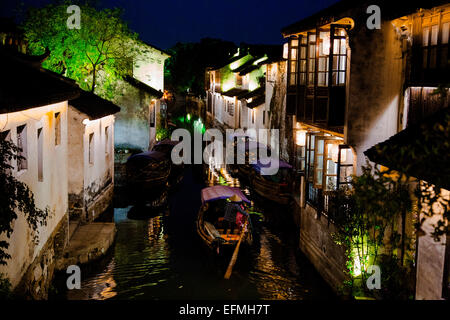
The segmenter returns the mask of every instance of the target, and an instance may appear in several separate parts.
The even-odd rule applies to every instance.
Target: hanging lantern
[[[306,144],[306,130],[297,130],[296,135],[296,142],[297,146],[305,146]]]

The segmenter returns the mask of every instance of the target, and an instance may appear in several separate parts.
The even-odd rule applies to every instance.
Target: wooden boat
[[[261,172],[266,165],[261,164],[261,162],[251,165],[253,171],[250,175],[250,185],[256,193],[262,197],[282,205],[287,205],[291,199],[290,192],[291,188],[292,166],[285,162],[286,161],[279,160],[279,169],[277,174],[273,175],[262,175]]]
[[[209,249],[217,249],[219,246],[219,253],[226,251],[232,251],[239,240],[242,231],[236,227],[232,234],[225,234],[225,223],[223,220],[225,206],[228,198],[234,195],[238,195],[245,203],[250,204],[250,202],[241,191],[240,189],[226,186],[213,186],[202,189],[201,195],[202,201],[202,205],[199,212],[196,223],[197,231],[201,239]],[[242,242],[242,244],[250,246],[253,242],[253,239],[251,223],[249,223],[247,228],[248,230],[244,235]]]
[[[171,159],[171,154],[174,147],[181,142],[177,141],[173,141],[169,139],[165,139],[157,143],[151,150],[163,153],[170,161],[171,165],[171,170],[168,181],[170,187],[177,185],[182,180],[184,171],[184,164],[174,164]]]
[[[164,191],[166,191],[167,184],[171,169],[170,161],[163,153],[155,151],[149,151],[137,154],[128,157],[126,165],[126,171],[128,190],[131,198],[140,202],[149,202],[153,203],[164,195]]]

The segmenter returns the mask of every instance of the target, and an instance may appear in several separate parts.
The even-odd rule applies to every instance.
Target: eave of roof
[[[260,87],[252,91],[250,91],[248,92],[238,96],[238,99],[248,99],[261,95],[265,94],[265,87]]]
[[[260,95],[255,98],[252,99],[252,102],[248,103],[247,102],[247,107],[252,109],[261,105],[265,103],[265,95]]]
[[[77,98],[80,93],[80,89],[76,83],[72,80],[59,75],[55,73],[37,66],[29,61],[23,60],[21,56],[15,55],[10,52],[0,49],[0,70],[2,71],[0,79],[0,113],[7,113],[21,111],[31,108],[41,107]]]
[[[89,117],[90,120],[94,120],[102,118],[106,116],[112,115],[122,110],[118,106],[109,101],[102,98],[94,94],[89,92],[83,91],[78,98],[74,99],[69,102],[72,106]]]
[[[372,161],[376,163],[381,164],[391,169],[406,173],[410,176],[435,184],[437,186],[450,190],[450,146],[450,109],[447,105],[447,107],[426,118],[420,123],[408,127],[387,140],[376,145],[365,151],[364,154]]]
[[[243,94],[248,92],[248,90],[244,89],[237,88],[233,88],[227,91],[222,93],[222,95],[228,96],[231,97],[239,96]]]
[[[429,0],[425,2],[421,0],[397,1],[385,0],[342,0],[314,14],[282,28],[281,33],[286,37],[290,35],[309,30],[341,19],[347,17],[350,12],[353,12],[354,17],[349,17],[359,21],[361,16],[367,14],[366,11],[369,5],[377,5],[380,7],[384,20],[394,19],[400,17],[417,12],[418,9],[423,8],[430,8],[442,5],[448,3],[448,0]]]

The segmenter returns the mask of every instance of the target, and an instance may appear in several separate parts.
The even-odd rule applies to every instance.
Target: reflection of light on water
[[[250,278],[254,281],[258,291],[262,298],[263,299],[290,300],[299,298],[298,294],[298,290],[295,277],[290,277],[286,274],[289,270],[284,269],[292,266],[288,265],[278,267],[274,262],[274,258],[272,252],[271,240],[280,241],[276,237],[269,232],[266,228],[263,228],[260,238],[261,247],[256,262],[255,271],[251,271]],[[291,261],[289,264],[296,263]]]

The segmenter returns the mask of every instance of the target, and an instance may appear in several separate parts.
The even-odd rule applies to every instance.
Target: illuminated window
[[[288,78],[288,82],[289,86],[295,86],[297,83],[297,77],[298,71],[297,67],[298,51],[299,39],[295,38],[294,38],[290,40],[289,47],[289,53]]]

